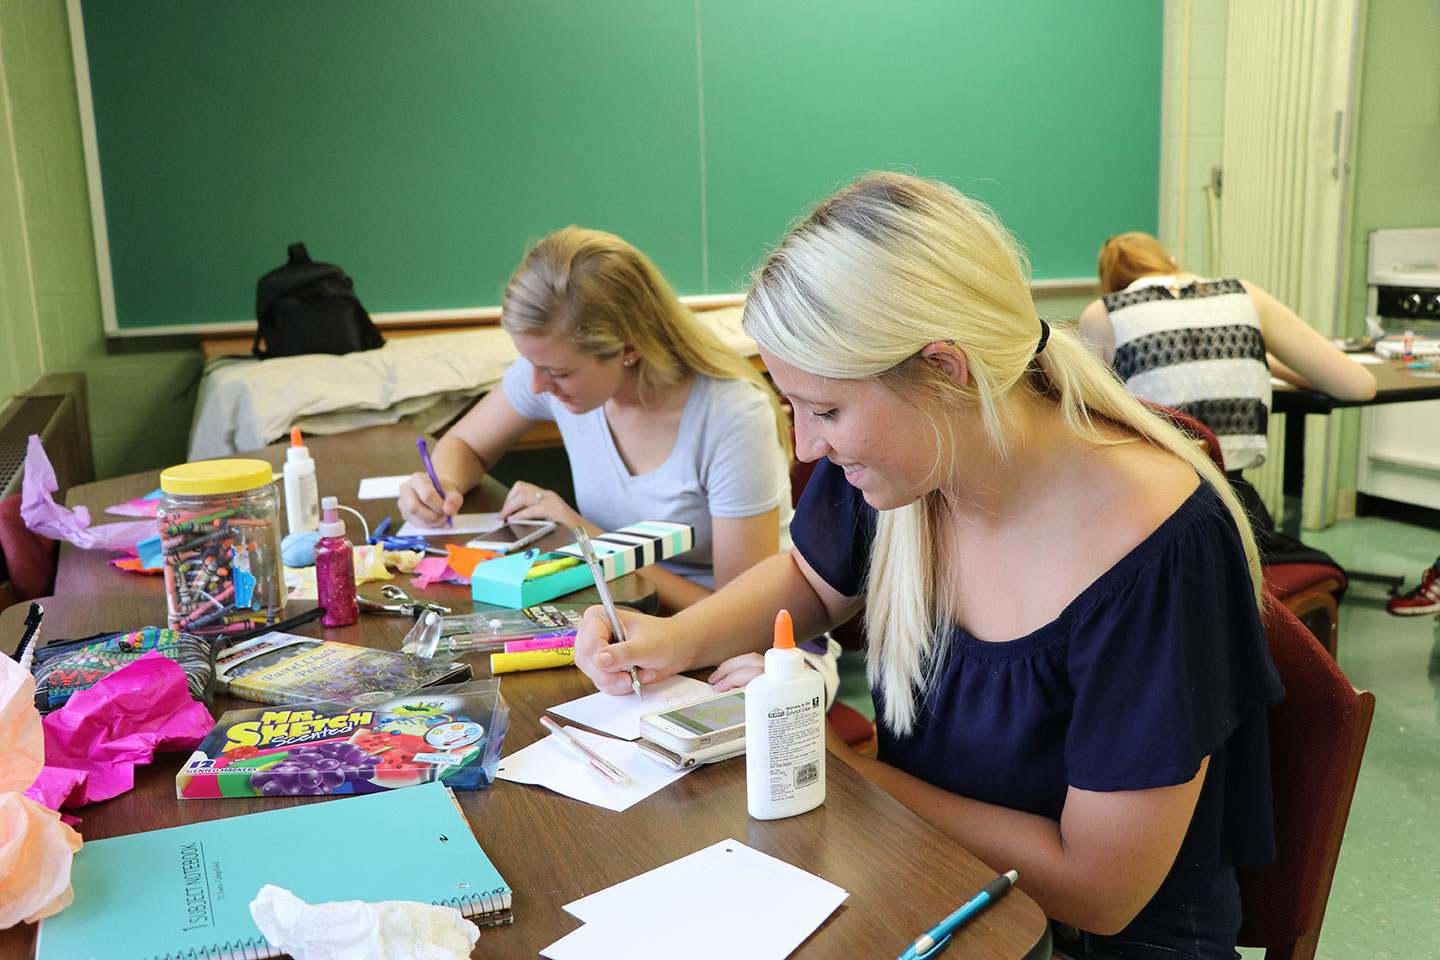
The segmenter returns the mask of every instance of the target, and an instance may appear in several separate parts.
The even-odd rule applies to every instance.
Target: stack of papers
[[[1418,359],[1440,357],[1440,339],[1418,336],[1413,336],[1411,350],[1412,356]],[[1389,358],[1398,358],[1404,356],[1404,344],[1402,336],[1391,335],[1376,343],[1374,350],[1378,355]]]
[[[630,786],[618,786],[607,781],[552,734],[500,760],[496,775],[498,779],[541,786],[574,799],[618,812],[624,810],[697,768],[674,771],[642,755],[636,743],[603,736],[568,726],[566,731],[626,774],[631,780]]]
[[[849,896],[845,890],[792,865],[729,839],[564,906],[564,909],[586,924],[539,952],[551,960],[672,960],[679,955],[691,960],[735,960],[784,960]]]
[[[549,708],[551,712],[572,721],[626,740],[635,740],[641,736],[639,721],[641,716],[657,710],[672,709],[716,693],[715,688],[707,683],[680,675],[642,686],[645,698],[641,700],[632,692],[619,696],[599,692]]]

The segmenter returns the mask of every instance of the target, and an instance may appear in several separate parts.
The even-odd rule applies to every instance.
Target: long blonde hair
[[[510,334],[565,337],[580,353],[607,360],[619,354],[629,342],[640,355],[637,390],[643,404],[647,397],[695,372],[716,379],[746,380],[764,393],[775,411],[778,438],[789,459],[791,448],[788,420],[773,389],[756,369],[695,317],[679,300],[656,266],[640,251],[614,234],[572,226],[547,234],[530,250],[507,284],[502,301],[500,324]]]
[[[1264,598],[1258,555],[1246,515],[1223,474],[1197,446],[1127,391],[1067,326],[1053,326],[1044,350],[1036,357],[1042,326],[1029,292],[1028,265],[1016,242],[988,208],[943,183],[892,173],[870,173],[821,203],[789,233],[756,274],[744,308],[745,331],[782,360],[815,375],[843,379],[872,379],[927,417],[941,449],[949,451],[947,413],[978,408],[992,451],[1005,459],[1011,398],[1018,391],[1028,391],[1056,402],[1067,429],[1096,443],[1110,443],[1094,421],[1107,420],[1184,460],[1219,493],[1232,514],[1243,541],[1259,606]],[[910,505],[880,512],[866,583],[867,674],[883,694],[885,722],[898,733],[909,733],[933,674],[944,662],[945,645],[957,613],[950,606],[942,532],[951,515],[938,489]],[[967,356],[968,380],[962,386],[914,356],[934,341],[950,341]]]

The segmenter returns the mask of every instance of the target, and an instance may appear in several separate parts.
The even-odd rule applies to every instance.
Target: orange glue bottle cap
[[[290,433],[291,447],[300,447],[304,445],[300,428],[297,426],[293,426]]]
[[[773,649],[787,650],[795,648],[793,625],[791,616],[787,610],[781,609],[777,614],[774,625]]]

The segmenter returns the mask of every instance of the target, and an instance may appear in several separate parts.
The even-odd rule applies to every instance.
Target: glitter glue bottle
[[[332,496],[322,499],[323,518],[319,526],[320,539],[316,547],[316,572],[319,603],[326,611],[320,622],[326,626],[343,626],[355,623],[359,616],[352,545],[345,535],[345,522],[338,517],[338,499]]]
[[[780,609],[775,622],[773,648],[764,654],[764,673],[745,686],[746,791],[749,816],[764,820],[787,817],[806,812],[823,803],[826,794],[825,689],[821,673],[807,668],[802,652],[795,647],[792,621],[788,611]]]

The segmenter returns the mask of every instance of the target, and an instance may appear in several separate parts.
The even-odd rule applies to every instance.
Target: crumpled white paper
[[[250,904],[250,914],[270,944],[286,951],[296,960],[467,960],[479,938],[479,929],[454,908],[408,901],[367,902],[358,900],[308,904],[288,890],[267,883]]]

